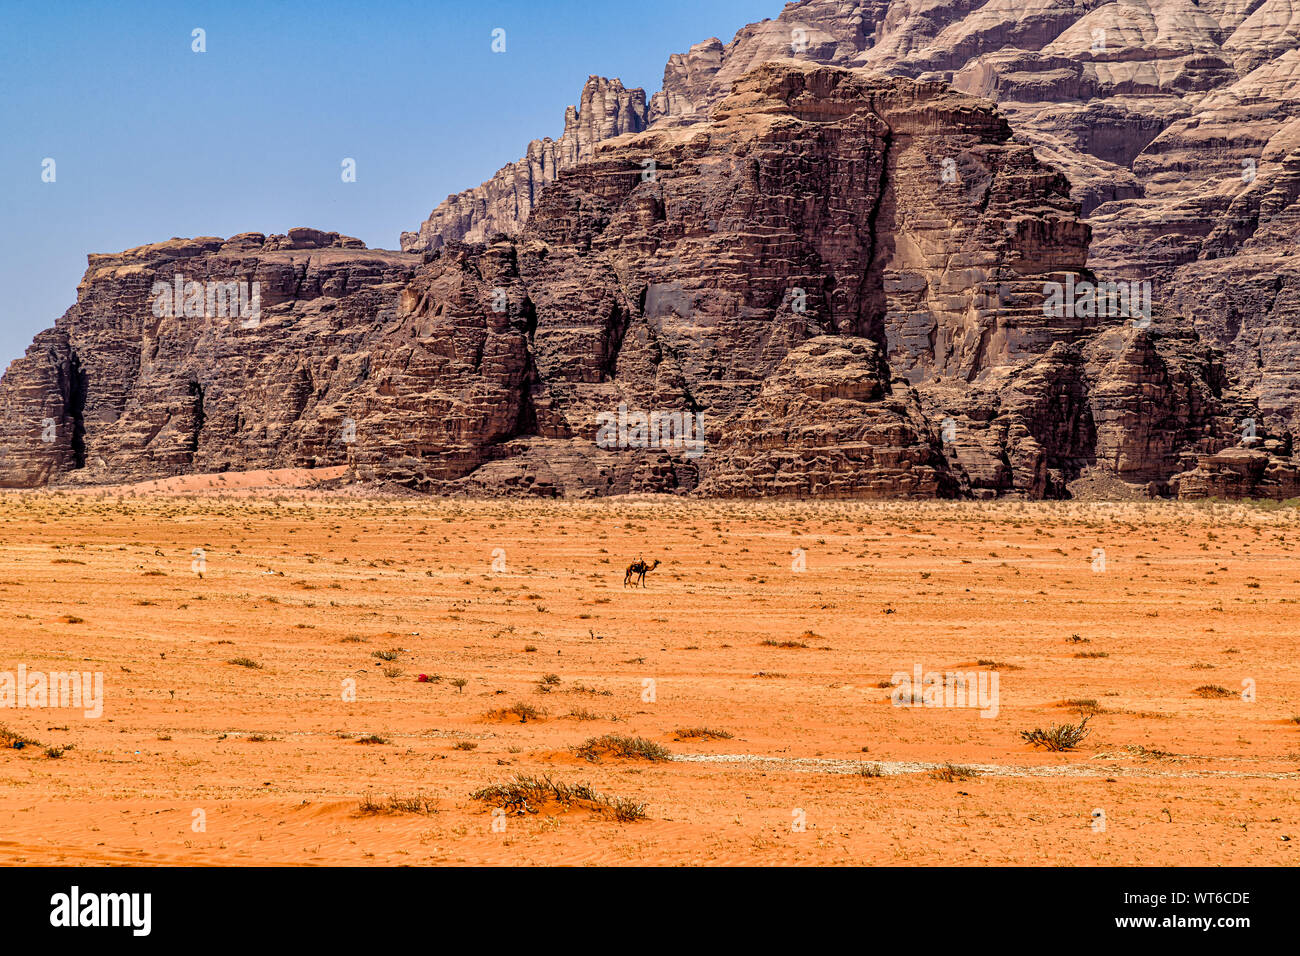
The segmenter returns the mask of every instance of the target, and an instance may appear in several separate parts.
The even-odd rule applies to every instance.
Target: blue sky
[[[446,195],[477,184],[520,155],[529,139],[561,133],[564,113],[590,73],[620,77],[626,85],[658,91],[666,57],[714,34],[727,42],[746,23],[779,14],[783,0],[605,0],[426,0],[422,2],[78,2],[14,3],[0,11],[0,361],[2,369],[73,303],[88,252],[111,252],[176,236],[282,233],[292,226],[310,226],[357,236],[373,247],[398,248],[400,231],[414,229]],[[357,182],[342,183],[339,165],[346,156],[357,160]],[[506,30],[506,53],[491,52],[492,30]],[[193,29],[206,30],[206,53],[191,51]],[[55,182],[42,182],[44,159],[55,160]]]

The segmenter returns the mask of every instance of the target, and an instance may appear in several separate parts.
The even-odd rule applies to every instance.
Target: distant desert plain
[[[492,864],[1294,865],[1300,837],[1300,510],[1278,504],[729,502],[655,496],[591,500],[452,500],[306,487],[301,475],[260,474],[84,491],[0,495],[0,672],[103,674],[102,714],[65,706],[20,707],[0,690],[0,864],[369,865]],[[1077,747],[1052,752],[1024,736],[1086,721]],[[643,589],[624,585],[626,566],[642,557],[651,566]],[[920,680],[931,673],[943,676],[937,698]]]

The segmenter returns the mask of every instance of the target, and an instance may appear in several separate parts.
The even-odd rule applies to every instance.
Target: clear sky
[[[574,103],[588,74],[620,77],[627,86],[658,91],[666,57],[712,35],[728,41],[743,24],[778,15],[784,0],[378,0],[371,2],[233,0],[217,3],[0,0],[0,314],[0,365],[2,369],[74,302],[88,253],[112,252],[177,236],[283,233],[292,226],[309,226],[356,236],[372,247],[398,248],[400,231],[414,229],[447,194],[476,185],[522,153],[529,139],[561,134],[565,106]],[[356,159],[356,183],[341,182],[342,159]],[[206,31],[206,53],[192,52],[194,29]],[[491,50],[495,28],[505,29],[506,53]],[[54,159],[54,183],[42,181],[45,159]]]

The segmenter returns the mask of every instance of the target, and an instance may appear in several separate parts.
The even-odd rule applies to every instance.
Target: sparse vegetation
[[[438,812],[431,800],[420,796],[404,797],[391,796],[386,799],[376,799],[369,794],[365,794],[359,804],[358,809],[362,815],[388,815],[407,814],[428,815]]]
[[[1097,715],[1101,712],[1101,708],[1096,699],[1088,698],[1075,698],[1062,701],[1059,706],[1069,709],[1078,713],[1084,717]]]
[[[681,862],[681,854],[747,864],[861,859],[878,849],[896,864],[902,847],[837,820],[851,803],[886,823],[918,801],[932,813],[933,839],[909,844],[907,863],[943,863],[967,833],[986,839],[989,859],[1041,863],[1041,848],[1005,822],[1025,807],[1082,835],[1057,846],[1061,863],[1110,865],[1132,857],[1132,841],[1088,837],[1088,808],[1121,806],[1144,779],[1168,794],[1133,818],[1141,825],[1167,804],[1184,829],[1140,846],[1158,864],[1185,861],[1190,819],[1231,856],[1283,864],[1297,834],[1267,817],[1300,762],[1300,699],[1282,679],[1289,659],[1284,625],[1300,602],[1293,556],[1300,541],[1300,512],[1266,515],[1245,504],[1038,502],[709,501],[687,497],[583,502],[420,497],[394,486],[350,486],[346,476],[318,494],[287,491],[278,512],[258,490],[227,497],[57,491],[0,495],[11,561],[0,562],[0,592],[9,599],[10,669],[80,668],[105,673],[104,719],[83,722],[80,709],[0,709],[0,721],[23,734],[0,735],[17,803],[63,829],[86,822],[84,808],[59,796],[87,782],[135,807],[165,792],[192,806],[213,785],[239,783],[227,797],[246,825],[233,848],[255,866],[284,860],[273,818],[247,808],[274,804],[298,819],[291,849],[304,862],[498,862],[511,854],[546,864],[587,860],[594,845],[606,862]],[[972,692],[955,700],[966,711],[893,709],[923,687],[889,679],[917,662],[973,692],[968,672],[1013,664],[1024,670],[1003,675],[1002,720],[979,720]],[[550,795],[515,808],[505,833],[489,833],[489,805],[467,795],[517,774],[551,774],[565,795],[609,801],[589,810]],[[626,593],[610,566],[626,564],[644,543],[676,555],[657,593]],[[153,858],[160,819],[84,840]],[[227,830],[178,834],[176,858],[211,862]],[[667,749],[668,762],[590,745],[609,731]],[[299,787],[304,772],[346,780],[340,817],[327,789]],[[1046,751],[1058,728],[1084,724],[1091,733],[1071,752]],[[1119,573],[1093,575],[1076,558],[1103,542]],[[484,547],[466,541],[512,546],[510,575],[489,574]],[[648,800],[666,833],[613,821]],[[37,840],[21,847],[33,866],[58,863],[61,845]],[[186,572],[192,547],[205,547],[211,572],[200,582]],[[787,838],[790,807],[808,807],[809,835]],[[787,574],[789,548],[811,546],[807,575]],[[1245,676],[1261,679],[1261,706],[1238,704]],[[1208,555],[1196,549],[1212,526],[1219,534]],[[178,580],[134,580],[151,567]],[[82,553],[89,568],[49,560]],[[659,685],[655,704],[642,688],[651,675]]]
[[[633,737],[611,734],[601,736],[590,738],[574,750],[577,755],[591,762],[597,762],[605,757],[640,759],[652,761],[664,761],[670,759],[671,753],[661,745],[641,737]]]
[[[486,717],[493,720],[509,720],[516,719],[521,723],[525,723],[531,720],[542,720],[549,714],[544,708],[538,708],[523,702],[517,702],[510,706],[489,711]]]
[[[27,746],[38,747],[42,745],[36,740],[0,724],[0,747],[11,749],[22,749]]]
[[[929,776],[933,779],[950,783],[974,778],[978,776],[978,771],[973,768],[966,766],[947,763],[931,770]]]
[[[1021,736],[1030,745],[1052,751],[1066,751],[1074,749],[1090,734],[1087,725],[1092,716],[1087,716],[1078,724],[1066,724],[1054,725],[1045,730],[1038,728],[1031,731],[1022,731]]]
[[[732,739],[733,735],[729,732],[724,730],[705,727],[695,727],[691,728],[680,728],[674,732],[677,739]]]
[[[470,799],[504,809],[509,814],[535,814],[551,805],[557,804],[566,809],[576,807],[589,810],[603,816],[609,816],[621,822],[632,822],[646,818],[645,805],[625,798],[610,798],[596,792],[587,784],[572,785],[554,781],[549,775],[536,776],[518,775],[511,781],[482,788],[470,794]]]

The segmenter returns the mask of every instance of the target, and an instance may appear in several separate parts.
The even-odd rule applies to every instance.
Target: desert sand
[[[0,724],[31,744],[0,749],[0,861],[6,864],[387,865],[470,864],[1139,864],[1293,865],[1300,836],[1300,605],[1300,511],[1246,504],[714,502],[657,497],[584,501],[471,501],[359,496],[305,488],[291,476],[262,481],[187,481],[142,488],[0,495],[0,672],[101,671],[103,716],[63,707],[0,709]],[[894,706],[893,676],[922,671],[998,672],[997,715],[971,707]],[[643,808],[644,818],[627,821],[591,800],[507,807],[471,794],[519,775],[543,776]],[[612,733],[661,745],[668,759],[578,755],[584,741]],[[1021,734],[1089,716],[1087,736],[1074,751],[1032,748]],[[641,589],[624,588],[624,569],[639,556],[660,561]]]

